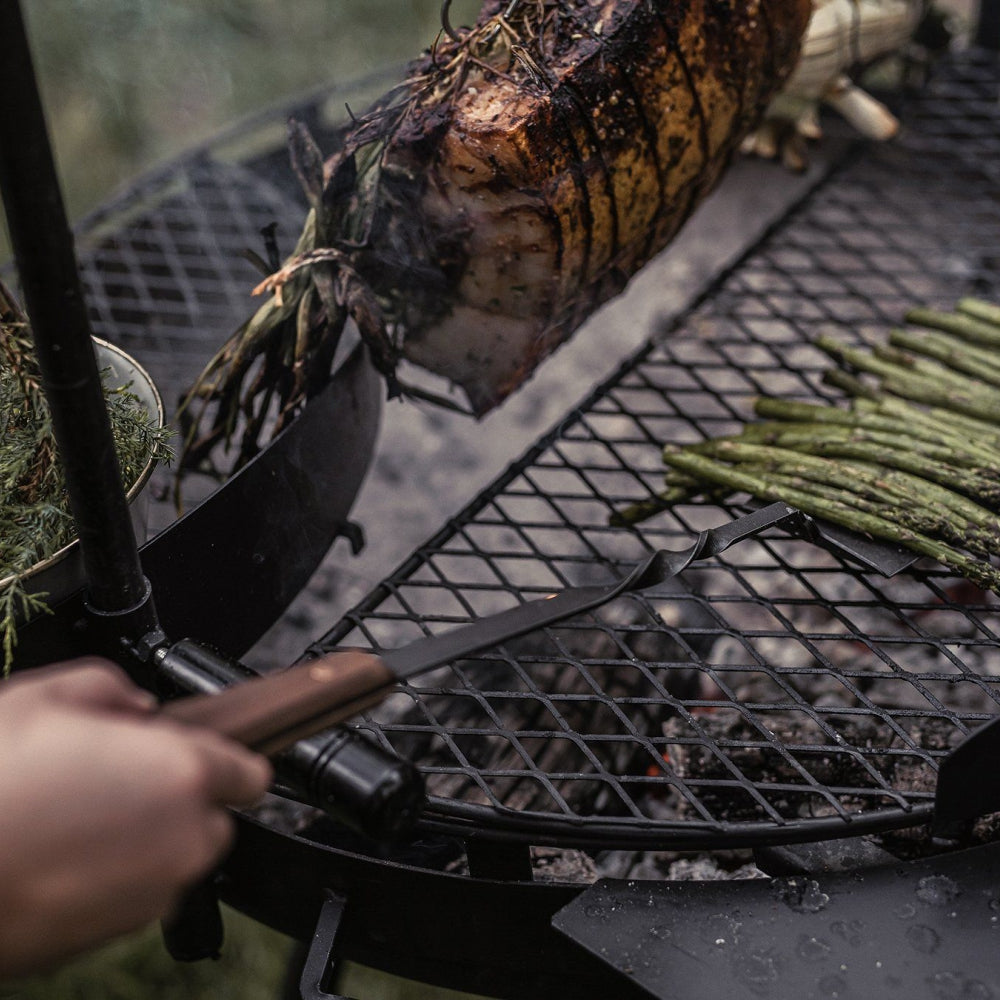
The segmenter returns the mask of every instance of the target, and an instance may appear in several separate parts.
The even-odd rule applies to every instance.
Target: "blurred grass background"
[[[330,82],[343,82],[409,59],[432,42],[439,27],[440,0],[157,0],[21,0],[70,218],[77,219],[144,170],[184,151],[248,114]],[[455,24],[470,23],[479,7],[478,0],[455,0],[451,17]],[[9,256],[5,233],[0,260]]]
[[[96,207],[142,172],[189,149],[247,115],[331,82],[345,82],[409,59],[432,42],[439,27],[440,0],[160,0],[21,0],[69,216],[74,220]],[[270,1000],[281,994],[292,941],[231,911],[226,911],[227,940],[221,961],[177,965],[166,955],[156,927],[149,929],[74,962],[52,974],[0,988],[1,1000],[229,1000]],[[479,7],[478,0],[455,0],[451,17],[455,24],[470,23]],[[364,1000],[381,1000],[389,995],[387,986],[365,988]],[[0,263],[10,255],[5,232],[0,226]]]
[[[110,944],[49,974],[36,976],[23,982],[0,987],[1,1000],[182,1000],[274,1000],[281,996],[293,942],[253,922],[232,910],[224,909],[226,937],[221,960],[177,964],[165,953],[158,928],[154,927]]]

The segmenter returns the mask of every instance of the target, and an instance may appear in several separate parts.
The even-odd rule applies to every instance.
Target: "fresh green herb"
[[[62,471],[26,319],[8,291],[0,283],[0,659],[4,673],[9,672],[15,652],[17,622],[48,611],[44,593],[31,593],[26,576],[34,565],[48,558],[75,539],[75,528],[69,511]],[[134,484],[151,458],[161,461],[169,458],[167,429],[157,427],[154,419],[128,387],[110,387],[105,383],[105,394],[124,483]]]

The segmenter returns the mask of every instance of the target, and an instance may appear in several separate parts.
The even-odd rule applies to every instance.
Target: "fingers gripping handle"
[[[352,651],[331,654],[276,673],[249,680],[229,688],[223,694],[199,695],[170,702],[163,707],[164,714],[180,722],[207,727],[262,753],[272,754],[311,734],[327,728],[384,699],[391,691],[395,678],[387,666],[375,655]]]
[[[382,842],[409,835],[424,802],[424,783],[415,766],[389,752],[361,733],[334,725],[381,700],[393,690],[388,669],[375,657],[358,651],[333,654],[263,677],[191,639],[182,639],[153,653],[162,693],[168,697],[186,691],[199,693],[169,702],[163,708],[164,715],[183,723],[212,729],[273,758],[278,787],[286,794],[317,807],[341,823]]]

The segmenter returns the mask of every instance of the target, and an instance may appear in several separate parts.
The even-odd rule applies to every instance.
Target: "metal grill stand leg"
[[[326,987],[332,977],[333,955],[336,938],[342,921],[347,900],[342,896],[329,891],[320,913],[312,941],[307,953],[300,981],[300,993],[302,1000],[350,1000],[327,992]]]

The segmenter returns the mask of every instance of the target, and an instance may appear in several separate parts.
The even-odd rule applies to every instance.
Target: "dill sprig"
[[[10,671],[17,640],[16,625],[20,622],[47,612],[46,593],[32,593],[28,575],[33,567],[75,540],[75,527],[69,510],[63,473],[58,457],[49,408],[42,390],[39,371],[26,318],[7,289],[0,282],[0,660],[4,674]],[[103,371],[104,391],[123,480],[127,485],[135,482],[150,459],[169,461],[168,430],[160,427],[128,387],[110,387]]]

